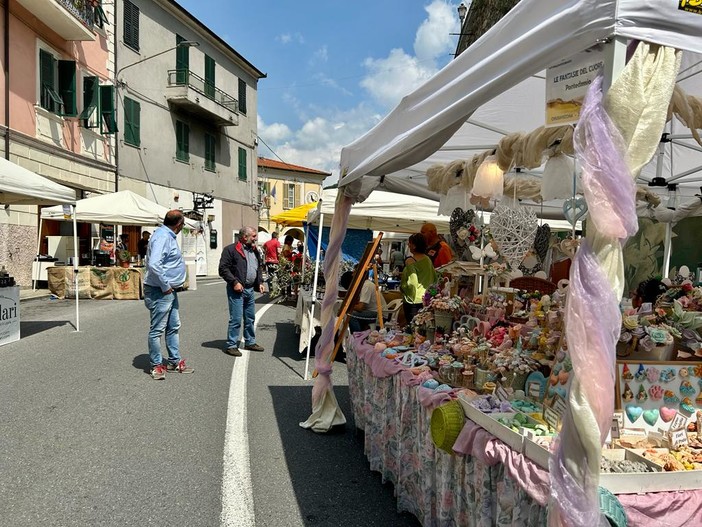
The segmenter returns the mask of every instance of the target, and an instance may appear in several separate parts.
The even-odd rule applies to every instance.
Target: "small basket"
[[[615,495],[603,487],[599,487],[599,499],[600,509],[609,522],[612,527],[627,527],[628,524],[626,514],[623,507]]]
[[[435,328],[443,328],[444,333],[450,333],[453,329],[454,315],[449,311],[443,311],[438,310],[434,312]]]
[[[465,418],[463,409],[461,405],[458,401],[451,401],[434,409],[432,413],[430,426],[432,439],[436,447],[453,454],[452,448],[463,427]]]

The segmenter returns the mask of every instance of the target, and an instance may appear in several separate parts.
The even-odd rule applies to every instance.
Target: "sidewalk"
[[[32,299],[48,297],[52,295],[48,289],[39,289],[33,290],[31,286],[20,286],[20,301],[28,300]]]

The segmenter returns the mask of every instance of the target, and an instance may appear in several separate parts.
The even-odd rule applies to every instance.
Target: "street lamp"
[[[127,65],[119,69],[114,77],[120,82],[118,78],[119,74],[125,70],[133,66],[137,65],[174,50],[178,48],[185,47],[198,47],[200,44],[196,41],[192,41],[184,40],[179,42],[174,46],[155,54],[135,62]]]
[[[462,28],[462,26],[466,17],[468,9],[465,4],[465,3],[461,2],[457,9],[461,25]]]

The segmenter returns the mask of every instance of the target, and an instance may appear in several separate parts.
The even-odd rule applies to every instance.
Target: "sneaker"
[[[164,380],[166,377],[166,368],[162,365],[157,365],[152,368],[150,373],[153,379],[156,380]]]
[[[185,366],[185,360],[181,359],[178,363],[173,363],[167,362],[167,371],[172,372],[176,372],[185,374],[194,373],[194,368]]]
[[[238,347],[232,347],[226,349],[226,353],[228,353],[228,354],[236,357],[240,357],[243,355],[242,354]]]
[[[264,351],[264,348],[261,346],[255,343],[251,345],[246,345],[245,348],[247,350],[253,351],[260,352]]]

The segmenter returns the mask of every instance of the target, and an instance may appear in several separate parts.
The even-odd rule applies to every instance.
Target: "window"
[[[214,98],[215,92],[215,63],[214,59],[205,54],[205,95],[211,98]]]
[[[123,31],[123,40],[125,44],[136,51],[139,51],[139,8],[130,1],[128,0],[124,0]]]
[[[124,99],[124,143],[139,147],[140,145],[140,104],[126,96]]]
[[[108,22],[107,16],[106,15],[101,4],[102,4],[102,0],[98,0],[100,1],[94,6],[93,21],[94,25],[99,29],[103,29]]]
[[[238,83],[238,105],[240,113],[247,114],[246,89],[246,82],[239,78]]]
[[[215,149],[216,139],[214,135],[205,132],[205,169],[209,171],[215,171],[216,167],[215,156]]]
[[[76,62],[69,60],[57,60],[52,53],[44,49],[39,49],[39,105],[43,108],[58,115],[71,116],[77,116],[76,89]]]
[[[294,183],[287,183],[283,185],[284,190],[283,203],[283,207],[286,209],[290,209],[294,208],[299,205],[299,198],[297,190],[297,185]]]
[[[98,108],[99,104],[99,79],[95,76],[85,76],[83,79],[83,110],[79,116],[81,126],[88,128],[96,128],[101,125],[98,116],[99,112]]]
[[[239,180],[243,181],[247,181],[247,152],[244,148],[238,147],[238,176]]]
[[[116,119],[115,102],[115,87],[111,85],[99,86],[99,108],[101,127],[101,133],[105,135],[116,133],[118,130]]]
[[[182,42],[186,40],[179,35],[176,35],[176,60],[176,85],[184,85],[188,83],[189,63],[189,46],[177,46]]]
[[[189,162],[189,125],[176,119],[176,159],[180,161]]]

